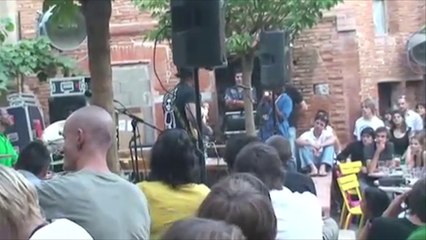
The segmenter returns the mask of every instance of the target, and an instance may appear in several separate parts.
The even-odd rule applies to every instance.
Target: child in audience
[[[200,218],[188,218],[190,219],[180,220],[174,223],[167,231],[163,236],[161,240],[186,240],[197,239],[204,240],[202,239],[217,240],[246,240],[240,228],[234,225],[226,223],[227,222]]]
[[[253,181],[246,181],[239,177],[231,176],[220,181],[211,188],[211,191],[199,208],[197,216],[203,218],[226,221],[228,223],[236,225],[241,229],[247,240],[272,240],[276,239],[277,227],[277,220],[270,200],[264,191],[261,190],[262,184],[253,185]],[[243,177],[253,178],[247,175]]]
[[[171,129],[165,131],[159,136],[152,149],[151,156],[151,175],[149,181],[143,181],[137,185],[147,198],[151,217],[151,239],[159,239],[164,231],[174,222],[194,215],[199,206],[209,192],[209,188],[202,184],[196,184],[194,173],[195,166],[197,159],[194,146],[189,136],[184,129]]]

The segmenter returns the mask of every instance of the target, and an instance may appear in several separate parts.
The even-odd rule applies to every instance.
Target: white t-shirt
[[[304,132],[300,137],[300,139],[309,141],[312,144],[322,144],[328,140],[329,138],[334,136],[333,129],[330,127],[326,127],[328,128],[324,129],[319,137],[316,137],[314,134],[314,128],[312,128],[308,131]]]
[[[89,233],[83,228],[77,224],[67,219],[58,219],[47,225],[41,228],[34,233],[29,240],[68,240],[72,239],[85,240],[93,240]]]
[[[405,116],[405,121],[407,126],[413,130],[411,131],[419,131],[423,130],[424,125],[423,124],[423,120],[421,116],[419,114],[412,110],[407,110]]]
[[[368,120],[363,117],[358,118],[355,123],[354,132],[354,136],[356,136],[357,140],[361,140],[361,133],[365,128],[370,127],[374,130],[375,130],[380,127],[384,127],[385,125],[383,121],[379,118],[377,116],[373,116],[372,118]]]
[[[292,192],[284,186],[282,190],[274,190],[270,191],[271,200],[277,220],[277,233],[276,240],[298,239],[321,240],[323,235],[323,225],[321,204],[318,198],[310,192],[304,192],[303,194],[296,192]]]

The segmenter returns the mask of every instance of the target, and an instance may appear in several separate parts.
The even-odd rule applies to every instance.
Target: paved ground
[[[321,202],[322,207],[325,215],[330,217],[330,213],[331,187],[332,178],[331,174],[325,177],[313,177],[313,180],[315,184],[317,192],[317,194]]]

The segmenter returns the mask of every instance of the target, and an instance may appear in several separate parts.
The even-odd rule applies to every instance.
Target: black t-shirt
[[[409,145],[410,141],[410,136],[411,128],[408,128],[408,129],[403,136],[404,137],[398,138],[396,138],[393,132],[394,131],[390,131],[390,140],[394,145],[394,153],[399,156],[403,156],[407,149]]]
[[[405,218],[391,218],[379,217],[372,221],[370,230],[368,236],[368,240],[380,240],[385,239],[400,240],[406,240],[419,226],[415,225]]]
[[[288,171],[285,176],[284,185],[286,187],[293,192],[297,192],[302,193],[307,191],[315,195],[317,195],[315,185],[311,177],[308,176],[297,172],[292,172]]]
[[[393,160],[394,152],[394,146],[392,142],[387,142],[385,148],[381,153],[379,157],[379,161],[384,161]],[[374,143],[371,144],[364,147],[364,159],[368,160],[372,160],[373,157],[376,150],[376,144]]]
[[[355,141],[353,142],[352,142],[348,145],[337,155],[336,159],[340,161],[343,161],[346,160],[349,156],[352,161],[361,161],[365,166],[364,147],[361,141]]]
[[[176,126],[177,128],[181,128],[187,130],[189,130],[189,124],[188,117],[186,114],[185,108],[188,103],[195,103],[196,96],[195,91],[195,89],[186,83],[180,83],[177,85],[177,89],[175,99],[175,105],[178,111],[178,114],[175,110],[174,114],[176,119]],[[192,116],[195,117],[197,116]]]
[[[296,127],[297,124],[298,110],[296,107],[298,105],[303,101],[303,96],[300,91],[296,88],[290,85],[286,85],[286,91],[285,89],[286,94],[290,97],[293,103],[293,109],[288,119],[290,128],[291,127]]]

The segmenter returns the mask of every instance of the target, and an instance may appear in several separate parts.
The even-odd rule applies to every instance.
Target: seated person
[[[359,141],[357,140],[349,144],[337,155],[336,159],[339,161],[348,161],[346,160],[355,161],[360,161],[364,164],[362,165],[365,166],[364,151],[365,146],[368,146],[372,144],[375,138],[375,131],[370,127],[366,127],[368,128],[364,128],[361,132],[361,140]]]
[[[237,155],[243,147],[252,143],[259,142],[260,142],[260,139],[254,136],[244,135],[237,135],[232,137],[231,137],[226,143],[224,155],[224,160],[227,164],[228,170],[232,172],[234,163]]]
[[[333,128],[330,124],[330,120],[329,121],[329,122],[325,129],[326,130],[332,132],[335,137],[336,141],[334,145],[334,150],[336,154],[341,152],[341,144],[339,138],[338,138],[336,133]],[[317,111],[316,116],[320,115],[324,115],[325,116],[329,119],[330,119],[328,111],[323,110],[321,109]]]
[[[297,192],[302,193],[306,191],[316,195],[316,190],[315,185],[311,177],[305,175],[297,172],[295,166],[294,162],[292,160],[292,155],[290,141],[279,135],[275,135],[270,138],[266,141],[266,144],[274,148],[278,153],[281,161],[286,172],[284,182],[284,186],[291,190],[293,192]]]
[[[426,178],[422,178],[415,183],[411,190],[396,197],[391,203],[381,217],[372,220],[366,223],[365,231],[359,236],[359,240],[373,240],[382,239],[405,240],[415,231],[420,228],[426,226]],[[398,217],[403,211],[407,211],[408,215],[407,217],[400,218]],[[408,208],[408,209],[401,207],[405,202]]]
[[[23,239],[36,240],[53,239],[57,240],[76,239],[86,240],[93,239],[87,231],[76,223],[65,218],[55,219],[50,223],[43,217],[41,208],[38,203],[37,193],[33,185],[19,173],[13,169],[0,165],[0,239]]]
[[[234,168],[235,172],[251,173],[258,177],[269,188],[273,208],[278,221],[277,224],[277,234],[276,239],[322,239],[323,235],[323,227],[324,223],[322,217],[322,213],[320,201],[316,196],[309,192],[300,193],[291,191],[284,186],[285,172],[278,154],[275,149],[262,143],[253,143],[243,148],[237,156]],[[306,231],[306,226],[309,226],[309,231]]]
[[[364,147],[364,159],[366,159],[367,173],[370,174],[378,171],[379,163],[380,162],[384,163],[385,167],[389,167],[393,166],[393,162],[394,148],[393,144],[389,140],[389,135],[388,131],[386,127],[378,127],[375,132],[375,142],[371,144]]]
[[[166,232],[161,239],[164,240],[186,240],[195,239],[224,240],[244,240],[246,239],[242,232],[240,228],[232,224],[229,224],[223,221],[219,221],[194,217],[178,221],[174,223]]]
[[[234,76],[235,81],[235,85],[226,89],[225,92],[225,106],[227,111],[239,111],[244,109],[244,91],[245,89],[243,83],[243,76],[242,72],[238,71],[237,71]],[[256,91],[254,87],[253,87],[251,91],[253,104],[256,103]]]
[[[424,227],[421,227],[411,234],[407,240],[425,240],[426,232],[426,226],[422,226]]]
[[[406,161],[409,169],[417,168],[421,168],[426,166],[426,151],[425,147],[426,137],[426,133],[424,129],[423,131],[416,133],[410,140],[410,145],[408,148],[406,155]]]
[[[209,192],[208,187],[202,184],[196,184],[194,171],[197,159],[194,146],[185,130],[179,129],[171,129],[165,131],[159,136],[152,149],[150,166],[151,168],[150,180],[139,183],[138,186],[147,198],[151,217],[151,239],[159,239],[163,232],[174,222],[194,215],[199,206]]]
[[[46,178],[50,164],[51,160],[50,153],[46,146],[45,146],[43,142],[37,140],[30,143],[24,148],[22,150],[15,165],[15,169],[27,178],[31,183],[35,185],[39,185],[42,181],[42,180]]]
[[[237,226],[241,229],[247,240],[273,240],[277,239],[277,219],[270,198],[269,193],[263,189],[268,188],[259,180],[261,185],[257,184],[254,176],[250,177],[245,176],[244,178],[238,177],[234,174],[221,180],[212,187],[211,191],[201,205],[198,211],[197,217],[215,220],[221,220]]]
[[[331,168],[333,163],[334,157],[334,145],[336,141],[336,137],[332,132],[325,130],[325,129],[328,124],[329,120],[327,116],[323,115],[316,115],[314,123],[314,127],[308,131],[302,134],[296,141],[296,143],[299,147],[299,154],[301,162],[301,168],[305,170],[309,169],[311,175],[327,176],[327,167]],[[319,165],[319,171],[317,170]]]
[[[120,176],[110,171],[107,164],[107,154],[116,135],[110,130],[115,129],[114,121],[109,113],[102,108],[95,106],[88,106],[79,109],[72,113],[66,120],[63,133],[64,139],[64,163],[63,167],[67,174],[48,180],[37,186],[39,202],[47,219],[66,218],[80,225],[95,239],[149,239],[150,218],[146,197],[137,187]]]

